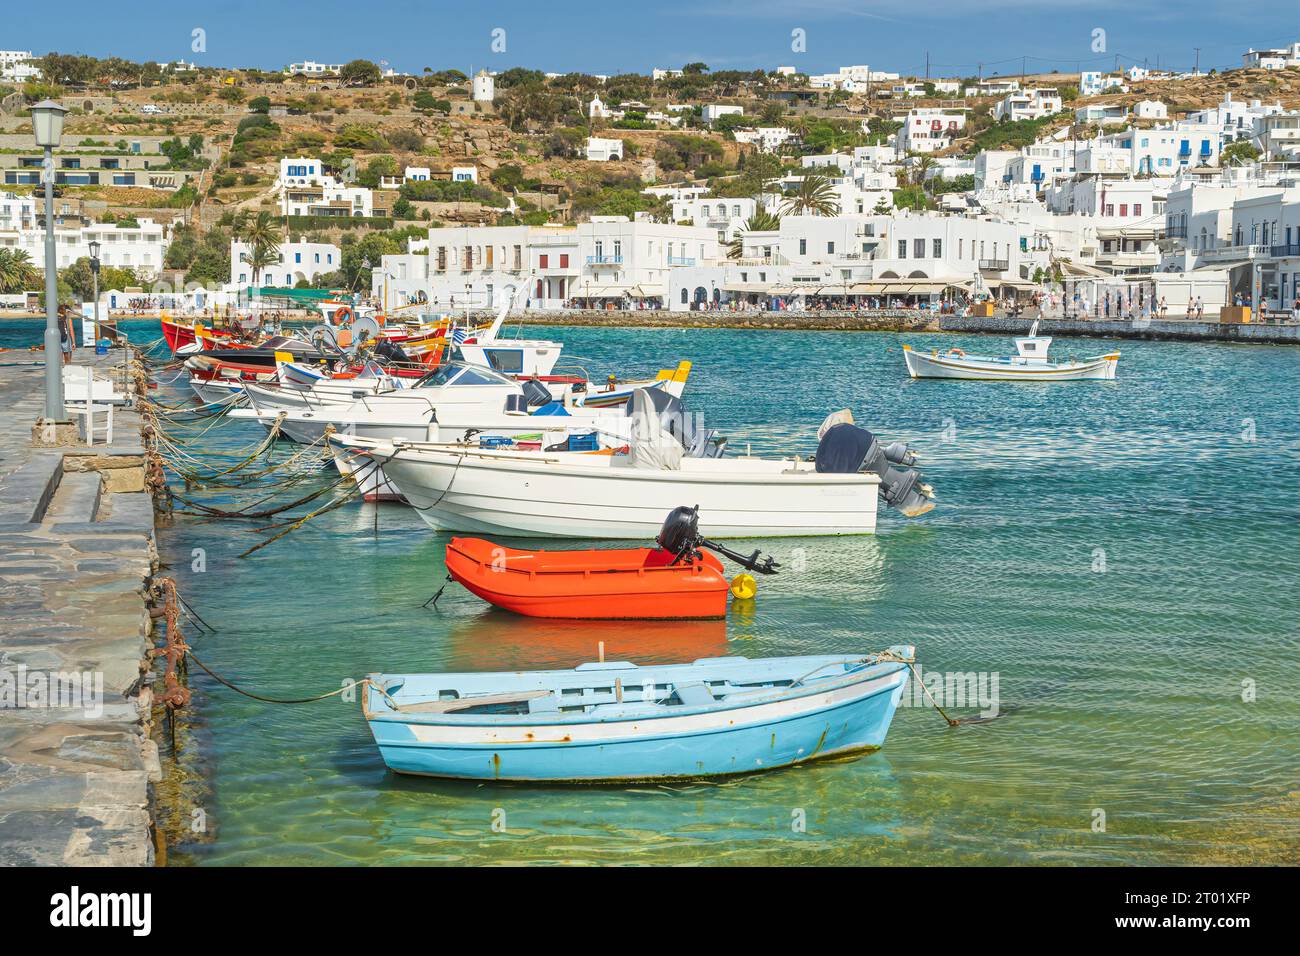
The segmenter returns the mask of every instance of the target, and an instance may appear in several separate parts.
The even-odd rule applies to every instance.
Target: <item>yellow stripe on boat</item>
[[[681,361],[675,370],[665,369],[660,369],[655,380],[659,381],[664,381],[683,382],[687,381],[692,365],[691,361]]]

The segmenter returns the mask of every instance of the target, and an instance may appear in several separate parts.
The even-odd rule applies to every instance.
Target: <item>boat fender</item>
[[[947,354],[958,357],[965,357],[966,355],[965,351],[959,348],[950,348]]]
[[[752,600],[756,594],[757,586],[754,577],[746,573],[742,573],[735,576],[730,583],[730,591],[737,600]]]

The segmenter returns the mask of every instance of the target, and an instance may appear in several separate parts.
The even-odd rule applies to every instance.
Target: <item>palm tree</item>
[[[742,258],[745,239],[750,232],[759,232],[776,231],[780,226],[780,217],[759,207],[728,244],[728,257],[734,259]]]
[[[0,293],[13,294],[35,288],[39,285],[41,276],[30,260],[29,254],[24,250],[0,248]]]
[[[283,236],[279,223],[273,215],[266,211],[260,211],[254,216],[246,210],[241,210],[234,219],[232,231],[235,237],[249,246],[248,263],[252,272],[253,286],[259,285],[259,275],[264,268],[279,261],[279,248],[283,241]]]
[[[787,198],[781,209],[782,214],[792,215],[837,216],[840,210],[835,191],[828,178],[820,174],[811,174],[803,177],[796,191]]]
[[[917,160],[913,167],[913,182],[925,189],[929,173],[936,168],[938,164],[933,157],[926,155],[921,155]]]

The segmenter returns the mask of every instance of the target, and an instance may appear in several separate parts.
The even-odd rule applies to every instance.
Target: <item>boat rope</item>
[[[194,655],[192,649],[186,648],[186,656],[217,682],[241,695],[264,703],[293,705],[317,702],[347,693],[365,685],[373,688],[391,701],[391,697],[378,687],[368,678],[346,684],[334,690],[317,695],[300,698],[276,698],[254,693],[238,686],[215,672]]]
[[[437,602],[442,595],[446,588],[447,584],[454,580],[450,574],[448,574],[445,581],[432,598],[427,601],[422,605],[422,609],[427,609],[432,607],[436,610]]]

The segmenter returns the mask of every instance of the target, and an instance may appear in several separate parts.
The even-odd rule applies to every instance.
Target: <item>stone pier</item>
[[[151,690],[137,687],[151,642],[145,587],[157,564],[152,501],[145,489],[140,417],[121,405],[114,410],[113,443],[87,446],[75,428],[61,428],[53,447],[33,446],[33,425],[43,413],[44,385],[40,353],[0,352],[0,865],[151,865],[154,861],[149,785],[160,776],[157,748],[150,738]],[[72,364],[93,366],[120,382],[121,351],[100,358],[84,348],[75,354]]]

